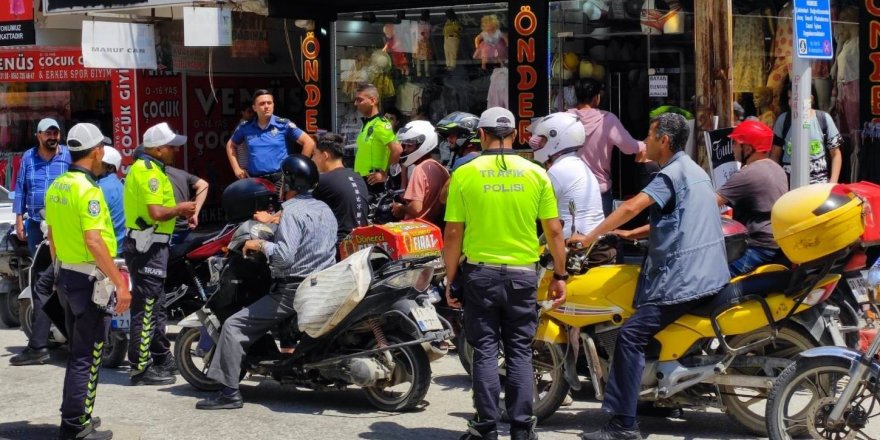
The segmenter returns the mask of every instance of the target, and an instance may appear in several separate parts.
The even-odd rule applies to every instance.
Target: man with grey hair
[[[584,248],[627,222],[644,210],[650,208],[650,228],[641,229],[642,235],[649,234],[649,251],[640,275],[634,303],[637,310],[622,326],[618,335],[602,408],[613,416],[600,430],[582,434],[583,440],[642,439],[635,418],[645,360],[645,349],[656,333],[722,289],[729,281],[724,243],[714,188],[707,173],[683,152],[688,136],[687,122],[680,114],[664,113],[651,121],[646,150],[649,159],[658,163],[662,169],[641,193],[627,201],[586,236],[575,234],[569,241],[570,246]]]
[[[395,175],[399,172],[399,159],[403,149],[397,140],[391,122],[383,117],[379,110],[379,94],[377,88],[371,84],[360,84],[356,90],[354,104],[358,111],[363,117],[363,126],[356,140],[357,148],[353,170],[363,177],[368,185],[371,193],[381,192],[384,188],[384,184],[390,174]],[[397,169],[392,172],[392,164]]]

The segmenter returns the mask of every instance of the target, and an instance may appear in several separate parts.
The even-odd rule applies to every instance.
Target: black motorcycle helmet
[[[319,172],[314,162],[307,157],[297,154],[293,154],[283,160],[281,166],[281,171],[284,177],[284,182],[287,189],[295,191],[300,194],[307,193],[313,189],[317,184],[319,179]]]
[[[456,135],[457,139],[456,144],[449,146],[452,150],[465,146],[469,143],[479,143],[478,130],[479,117],[470,113],[457,111],[446,116],[439,121],[436,126],[436,131],[440,136],[444,138],[450,135]]]
[[[278,195],[272,183],[264,179],[254,178],[239,180],[227,186],[222,195],[221,205],[229,223],[238,223],[252,219],[254,214],[259,211],[267,211],[271,208],[278,209]]]

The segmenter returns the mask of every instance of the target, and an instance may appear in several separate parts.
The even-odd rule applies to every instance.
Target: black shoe
[[[580,438],[584,440],[643,440],[637,425],[635,425],[631,428],[625,428],[617,421],[613,419],[604,425],[600,430],[586,433],[580,434]]]
[[[94,421],[93,422],[79,429],[73,429],[65,427],[61,427],[59,431],[59,438],[62,440],[109,440],[113,438],[113,434],[111,430],[101,431],[95,430]]]
[[[471,426],[465,434],[458,440],[498,440],[498,434],[497,430],[492,430],[485,433],[482,433]]]
[[[173,355],[169,353],[165,357],[164,361],[156,365],[156,367],[166,372],[171,375],[179,375],[179,370],[176,363],[176,360]]]
[[[10,365],[17,366],[35,365],[42,364],[49,360],[50,356],[48,348],[34,349],[27,347],[20,353],[10,358]]]
[[[136,373],[131,376],[131,385],[135,386],[144,385],[170,385],[176,383],[176,377],[168,373],[163,369],[153,366],[149,366],[146,370]]]
[[[538,440],[538,436],[536,432],[530,429],[531,430],[511,430],[511,440]]]
[[[98,429],[101,425],[101,421],[100,417],[94,416],[92,418],[91,416],[90,424],[93,429]]]
[[[222,391],[217,393],[214,397],[201,400],[197,402],[196,409],[208,410],[231,409],[238,409],[243,407],[243,399],[241,394],[238,390],[234,394],[227,396]]]

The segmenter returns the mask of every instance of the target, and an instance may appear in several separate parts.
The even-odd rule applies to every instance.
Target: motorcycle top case
[[[428,222],[415,220],[357,227],[345,238],[339,246],[340,256],[344,259],[358,251],[371,246],[377,246],[386,250],[393,260],[429,256],[440,256],[443,245],[442,234],[438,227]]]
[[[834,187],[832,192],[839,194],[845,194],[852,192],[864,200],[865,204],[863,208],[865,220],[865,230],[862,235],[861,240],[863,245],[875,245],[880,244],[880,186],[874,183],[862,181],[850,184],[839,184]]]
[[[813,184],[790,191],[778,199],[772,208],[771,217],[771,225],[774,237],[783,252],[793,264],[801,264],[817,260],[847,247],[860,240],[865,230],[862,199],[849,192],[843,194],[832,191],[836,184]]]

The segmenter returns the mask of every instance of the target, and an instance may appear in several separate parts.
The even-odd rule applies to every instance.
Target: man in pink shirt
[[[578,101],[577,107],[568,111],[576,114],[584,125],[586,140],[579,154],[597,178],[600,188],[604,213],[607,217],[613,209],[613,197],[611,189],[611,156],[612,150],[615,146],[625,154],[645,154],[645,143],[634,139],[624,127],[618,118],[612,113],[598,109],[605,86],[604,83],[591,79],[580,79],[575,86],[575,94]]]
[[[445,167],[431,157],[430,153],[437,149],[438,143],[438,138],[433,125],[426,121],[412,121],[398,131],[397,136],[403,150],[401,158],[403,168],[415,166],[408,181],[406,191],[403,197],[405,204],[393,204],[392,211],[395,217],[408,220],[413,219],[421,219],[437,225],[442,225],[445,205],[440,201],[441,192],[449,177],[449,173]]]

